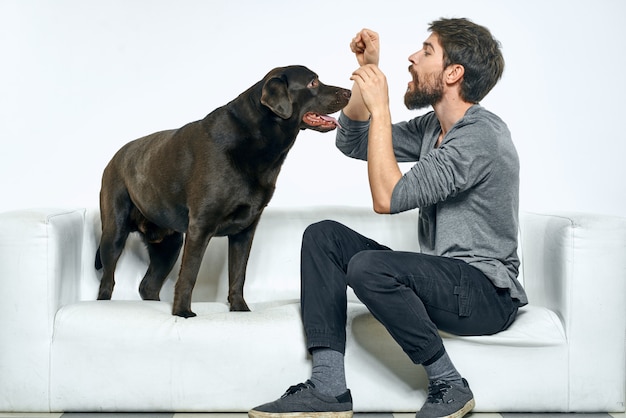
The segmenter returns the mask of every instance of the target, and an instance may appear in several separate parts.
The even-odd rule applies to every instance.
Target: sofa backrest
[[[338,221],[371,238],[396,250],[419,251],[417,236],[417,210],[395,215],[378,215],[369,208],[359,207],[319,207],[290,209],[286,208],[274,208],[270,206],[264,212],[256,232],[248,265],[244,295],[248,303],[263,302],[280,299],[300,299],[300,250],[302,235],[308,225],[326,219]],[[209,242],[193,294],[193,301],[226,302],[228,289],[228,238],[216,237]],[[116,270],[116,282],[112,299],[139,300],[138,288],[149,263],[148,254],[137,233],[130,235]],[[97,272],[94,267],[95,253],[102,233],[98,210],[88,210],[86,214],[85,231],[83,243],[83,271],[80,292],[82,300],[94,300],[97,296],[101,272]],[[174,287],[180,266],[180,258],[168,277],[161,292],[161,300],[172,302]]]

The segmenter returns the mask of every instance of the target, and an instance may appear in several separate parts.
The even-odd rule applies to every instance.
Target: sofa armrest
[[[2,344],[0,357],[0,411],[45,411],[49,409],[49,355],[55,313],[61,305],[77,300],[81,273],[81,257],[84,223],[84,210],[50,210],[42,209],[17,211],[0,214],[0,340]]]
[[[570,391],[570,410],[579,410],[586,402],[586,389],[591,382],[610,382],[604,389],[607,399],[621,399],[621,405],[607,406],[613,410],[623,410],[626,368],[626,218],[592,214],[572,213],[538,214],[523,213],[521,218],[522,224],[522,244],[524,283],[531,304],[545,306],[556,312],[562,319],[569,347]]]

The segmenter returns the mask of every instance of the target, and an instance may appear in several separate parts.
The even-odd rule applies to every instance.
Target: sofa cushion
[[[62,405],[66,411],[93,408],[92,395],[105,387],[99,400],[102,410],[138,410],[169,411],[244,410],[279,396],[290,385],[305,380],[310,374],[310,363],[307,357],[298,300],[251,304],[252,312],[229,312],[227,303],[193,303],[192,308],[199,316],[188,319],[172,316],[170,303],[134,301],[95,301],[81,302],[61,307],[55,318],[51,363],[51,406]],[[386,331],[360,302],[350,302],[348,311],[347,374],[358,411],[383,411],[391,403],[397,410],[416,410],[424,399],[426,384],[421,368],[415,368]],[[503,367],[501,361],[511,350],[541,348],[546,358],[527,359],[529,364],[516,362],[511,368],[531,368],[547,379],[566,379],[566,366],[557,360],[566,344],[560,321],[550,310],[527,306],[510,329],[494,336],[482,337],[459,337],[443,334],[445,343],[454,358],[459,357],[462,365],[477,347],[481,358],[494,358],[493,367]],[[481,364],[480,373],[467,369],[470,381],[489,375],[489,365]],[[381,393],[379,399],[361,395],[373,392]],[[506,406],[515,400],[501,399]],[[267,378],[277,373],[285,378]],[[134,401],[138,398],[143,399],[140,405]],[[553,392],[552,397],[565,395]]]

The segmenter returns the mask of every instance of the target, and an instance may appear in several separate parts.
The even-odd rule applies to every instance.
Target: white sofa
[[[369,208],[332,207],[279,209],[270,207],[264,212],[253,246],[244,293],[253,312],[231,314],[226,303],[226,238],[215,238],[208,248],[194,293],[195,318],[185,319],[170,314],[176,267],[162,292],[162,302],[141,301],[136,290],[146,267],[147,256],[138,238],[132,236],[117,269],[117,282],[112,301],[95,301],[100,277],[93,267],[100,226],[99,215],[95,210],[24,210],[0,214],[0,411],[242,411],[279,397],[287,387],[309,378],[310,370],[299,314],[299,254],[302,232],[308,224],[324,219],[335,219],[396,249],[417,250],[416,211],[392,216],[373,214]],[[521,214],[523,278],[530,300],[510,329],[495,336],[459,337],[444,334],[446,348],[474,391],[477,411],[624,411],[625,388],[626,278],[626,219],[588,214]],[[422,368],[413,365],[381,326],[351,294],[346,362],[348,385],[352,389],[355,411],[415,412],[425,400],[426,382]]]

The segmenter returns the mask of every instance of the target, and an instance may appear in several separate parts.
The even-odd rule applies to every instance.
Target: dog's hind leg
[[[147,242],[147,246],[150,258],[150,264],[146,273],[139,287],[139,292],[143,300],[159,300],[159,294],[167,276],[171,271],[179,256],[183,241],[183,233],[174,232],[166,236],[160,242]]]
[[[107,300],[111,299],[112,294],[115,283],[114,274],[117,262],[123,250],[127,238],[130,232],[129,228],[125,221],[121,221],[122,217],[111,220],[103,215],[103,231],[98,252],[103,271],[98,294],[98,300]]]
[[[96,267],[101,264],[103,271],[98,294],[98,300],[107,300],[111,299],[115,283],[114,276],[116,266],[132,227],[129,217],[132,205],[128,192],[121,181],[116,176],[117,172],[108,165],[103,174],[103,186],[100,193],[100,206],[102,225],[102,234],[99,247],[96,256]]]

